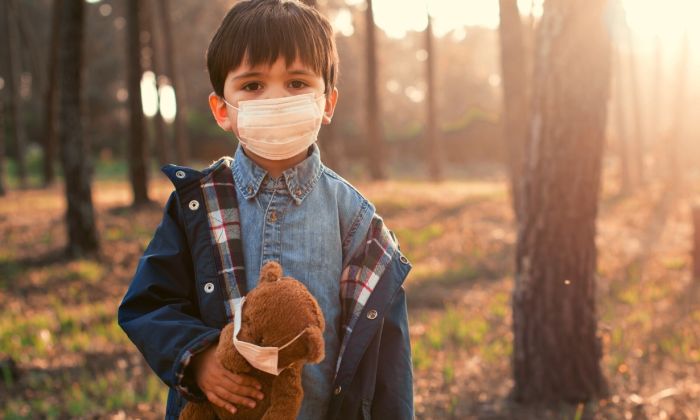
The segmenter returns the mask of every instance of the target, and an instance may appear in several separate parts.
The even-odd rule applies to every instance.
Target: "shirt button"
[[[340,385],[335,388],[334,393],[335,395],[339,395],[341,392],[342,391],[342,387]]]
[[[204,285],[204,291],[207,293],[212,293],[214,290],[214,284],[211,282],[209,282]]]
[[[193,211],[197,210],[199,207],[199,202],[196,200],[191,200],[189,203],[189,208]]]
[[[269,221],[273,223],[277,221],[277,215],[275,211],[274,210],[270,212],[269,217]]]
[[[366,317],[371,320],[375,319],[377,317],[378,313],[376,310],[373,309],[369,311],[368,312],[366,316]]]
[[[253,193],[253,187],[250,185],[248,185],[247,188],[247,193],[250,195],[254,194]]]
[[[400,257],[400,261],[405,264],[408,264],[409,263],[406,257],[402,255]]]
[[[175,175],[176,175],[177,178],[181,179],[185,178],[186,175],[184,171],[181,170],[177,170]]]
[[[295,191],[295,195],[298,197],[302,195],[302,190],[300,188],[296,188]]]

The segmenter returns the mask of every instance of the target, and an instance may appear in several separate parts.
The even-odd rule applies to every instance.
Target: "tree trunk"
[[[663,58],[661,41],[658,35],[654,42],[653,75],[651,83],[651,94],[650,129],[650,135],[652,147],[656,148],[662,137],[661,130],[662,110],[665,108],[661,105],[663,100],[662,93],[662,85],[663,73],[662,68]],[[658,159],[654,159],[655,169],[659,167],[660,163]]]
[[[646,144],[643,126],[642,103],[640,96],[640,87],[638,81],[634,45],[629,26],[626,19],[624,23],[628,48],[629,72],[629,82],[631,86],[632,105],[634,126],[634,142],[631,146],[630,151],[634,161],[635,174],[634,175],[634,184],[641,185],[645,183],[645,175],[644,157]]]
[[[612,102],[615,107],[615,122],[618,144],[618,154],[620,162],[620,195],[628,195],[631,189],[631,184],[629,166],[629,140],[627,131],[625,107],[624,104],[624,80],[622,68],[621,55],[618,47],[614,52],[612,69],[614,70],[614,92]]]
[[[499,0],[500,20],[499,30],[500,36],[502,79],[503,83],[504,137],[507,151],[512,205],[517,223],[522,219],[523,169],[524,156],[528,135],[529,92],[528,83],[529,65],[526,58],[523,40],[523,26],[516,0]]]
[[[81,122],[81,74],[83,62],[82,46],[84,26],[84,0],[63,0],[63,6],[59,60],[60,112],[59,137],[62,163],[65,180],[65,188],[67,200],[66,220],[68,229],[68,254],[73,257],[78,257],[97,253],[98,243],[90,185],[91,177],[89,168],[90,152],[88,144],[84,141]]]
[[[384,165],[388,158],[382,136],[382,129],[380,123],[380,114],[381,110],[378,83],[378,70],[376,46],[376,28],[374,22],[372,0],[367,0],[366,15],[366,32],[367,90],[366,88],[367,100],[366,114],[367,120],[367,143],[366,154],[371,178],[375,180],[385,179],[386,175]]]
[[[344,170],[343,147],[343,143],[338,139],[336,126],[333,123],[323,126],[319,134],[319,139],[318,144],[320,148],[323,160],[325,165],[338,173],[342,173]],[[319,7],[317,0],[303,0],[304,3],[318,10],[327,16],[331,5],[327,4],[323,7]]]
[[[595,245],[597,206],[600,187],[601,166],[606,120],[606,102],[609,96],[610,42],[607,25],[606,0],[548,0],[538,30],[531,124],[531,146],[527,150],[522,222],[518,232],[515,287],[513,294],[513,317],[514,339],[513,368],[515,386],[513,396],[520,402],[566,401],[571,402],[587,401],[605,393],[605,381],[599,365],[602,351],[597,334],[595,295],[596,250]]]
[[[430,178],[434,181],[438,181],[442,179],[442,146],[437,125],[436,94],[435,77],[435,62],[436,64],[434,39],[432,27],[432,18],[428,13],[428,23],[425,32],[425,39],[427,55],[426,65],[427,93],[426,98],[427,114],[426,135],[427,133],[426,146],[428,147],[427,154],[429,161],[429,172]]]
[[[693,207],[692,211],[694,231],[693,261],[693,276],[696,281],[700,281],[700,205]]]
[[[673,104],[673,114],[672,125],[668,137],[667,157],[668,177],[667,182],[669,187],[677,191],[682,190],[683,177],[681,167],[682,163],[679,158],[681,141],[685,122],[685,115],[687,107],[688,77],[689,36],[686,31],[683,39],[677,65],[676,88]]]
[[[59,47],[62,0],[54,0],[52,7],[52,13],[51,36],[49,42],[48,73],[45,93],[44,95],[45,107],[43,136],[42,140],[43,144],[43,162],[42,169],[44,186],[48,186],[54,182],[55,176],[54,164],[55,156],[56,134],[55,119],[57,74],[57,64]]]
[[[186,104],[183,84],[179,79],[179,72],[175,55],[173,36],[171,28],[171,17],[168,0],[159,0],[161,21],[163,30],[164,46],[166,61],[166,66],[165,71],[175,92],[176,104],[177,110],[174,123],[176,160],[178,164],[185,165],[190,157],[189,145],[186,130]]]
[[[148,181],[148,175],[146,153],[147,148],[144,133],[144,118],[140,88],[142,73],[141,59],[139,14],[139,0],[129,0],[127,4],[127,82],[129,94],[130,130],[128,154],[129,158],[129,172],[133,195],[133,207],[143,206],[149,202],[147,187]]]
[[[12,139],[15,146],[15,159],[19,184],[20,188],[27,188],[26,151],[26,134],[22,119],[20,117],[21,96],[20,95],[20,83],[19,79],[22,71],[19,39],[16,29],[17,17],[14,12],[16,9],[10,0],[2,2],[4,20],[3,24],[6,32],[6,50],[7,86],[9,99],[8,114],[12,129],[11,132]]]
[[[156,78],[156,85],[158,89],[158,98],[160,99],[160,89],[163,79],[162,74],[161,49],[162,42],[154,17],[157,13],[155,2],[150,1],[144,9],[145,19],[146,24],[150,33],[150,40],[148,44],[151,50],[151,69]],[[160,165],[162,166],[170,162],[169,150],[166,144],[165,135],[165,122],[160,110],[160,100],[158,105],[158,109],[152,120],[154,131],[154,140],[153,145],[155,149],[154,151]],[[148,156],[152,155],[149,151]]]
[[[5,178],[5,139],[6,135],[5,124],[5,101],[0,97],[0,197],[1,197],[6,195]],[[1,9],[0,13],[2,13]]]

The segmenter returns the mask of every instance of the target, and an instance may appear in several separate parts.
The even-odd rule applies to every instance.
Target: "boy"
[[[138,265],[134,278],[119,309],[119,323],[170,389],[165,417],[176,419],[187,400],[200,401],[206,398],[233,413],[263,398],[254,379],[225,370],[213,354],[222,327],[234,317],[233,304],[256,285],[261,266],[272,259],[281,263],[286,275],[299,279],[317,299],[326,321],[324,361],[304,368],[302,375],[304,397],[298,418],[383,418],[400,419],[413,417],[412,370],[405,295],[401,285],[411,267],[370,203],[348,183],[322,164],[316,139],[321,124],[329,124],[337,101],[338,60],[331,25],[319,12],[294,0],[254,0],[238,2],[224,18],[207,51],[207,65],[214,92],[208,97],[211,110],[219,127],[236,135],[240,142],[233,159],[224,157],[202,172],[169,164],[162,169],[176,186],[165,207],[164,217]]]

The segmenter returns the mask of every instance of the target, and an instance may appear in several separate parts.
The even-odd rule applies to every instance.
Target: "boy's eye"
[[[243,90],[248,91],[254,91],[259,90],[262,86],[260,83],[256,82],[252,82],[243,86]]]
[[[290,86],[295,89],[300,89],[305,87],[308,86],[305,82],[299,80],[295,80],[291,82],[290,81]]]

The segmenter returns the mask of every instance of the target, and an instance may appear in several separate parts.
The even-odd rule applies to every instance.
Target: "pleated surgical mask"
[[[285,368],[289,367],[278,368],[279,356],[279,352],[290,345],[302,335],[307,330],[303,330],[285,344],[279,347],[264,347],[236,339],[241,327],[242,307],[246,297],[242,297],[234,302],[234,321],[233,344],[238,351],[253,367],[276,376],[280,374]]]
[[[238,111],[237,123],[239,140],[248,150],[261,157],[272,160],[281,160],[293,157],[301,153],[316,141],[322,123],[325,104],[325,96],[316,97],[315,93],[306,94],[277,98],[240,101],[237,108],[224,99],[225,103]]]

